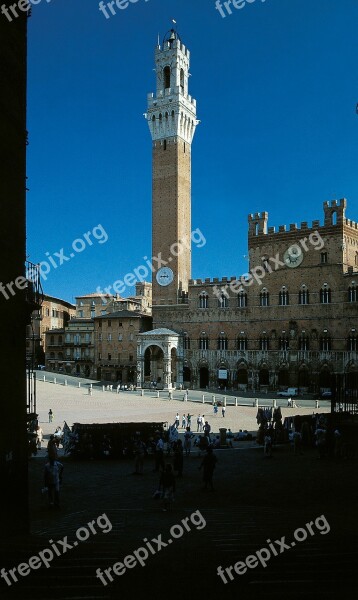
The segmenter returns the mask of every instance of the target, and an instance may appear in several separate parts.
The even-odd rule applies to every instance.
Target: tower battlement
[[[274,226],[268,227],[268,213],[266,212],[251,214],[248,215],[249,230],[248,234],[250,238],[262,235],[277,235],[301,231],[304,233],[323,227],[339,226],[344,224],[357,230],[358,227],[356,223],[345,218],[345,212],[347,205],[347,200],[343,198],[339,200],[326,201],[323,203],[324,215],[324,222],[322,226],[319,220],[313,220],[310,228],[307,221],[301,222],[299,227],[296,223],[291,223],[288,227],[284,224],[278,226],[278,232]]]

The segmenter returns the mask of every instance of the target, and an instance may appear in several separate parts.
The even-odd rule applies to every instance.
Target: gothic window
[[[351,334],[348,338],[347,343],[347,347],[348,351],[353,352],[357,352],[358,348],[358,336],[355,334],[355,330],[352,330]]]
[[[352,282],[352,284],[348,289],[348,301],[351,302],[357,302],[358,298],[357,288],[355,284],[355,283]]]
[[[183,346],[185,350],[190,350],[190,339],[186,333],[183,338]]]
[[[224,294],[223,294],[219,297],[218,302],[219,309],[220,308],[225,309],[223,308],[228,308],[228,299],[226,295]]]
[[[247,294],[244,292],[240,292],[238,295],[238,306],[239,308],[243,308],[247,307]]]
[[[107,341],[112,341],[112,335],[113,334],[109,333],[107,339]]]
[[[269,349],[269,339],[265,336],[261,336],[260,341],[260,350],[263,351],[268,351]]]
[[[265,307],[269,306],[269,295],[268,291],[264,288],[264,289],[260,294],[260,306]]]
[[[240,351],[246,351],[247,349],[247,338],[245,337],[239,337],[237,340],[237,349]]]
[[[308,305],[309,303],[309,291],[303,284],[299,292],[299,304],[302,305]]]
[[[328,284],[324,284],[323,288],[320,291],[320,302],[323,304],[327,304],[331,303],[331,291],[327,285]]]
[[[279,305],[282,306],[287,306],[289,303],[289,296],[288,292],[286,288],[282,288],[282,289],[279,293]]]
[[[164,88],[166,89],[170,88],[171,71],[169,66],[166,66],[163,71]]]
[[[225,338],[225,334],[221,334],[218,339],[218,350],[227,350],[228,348],[228,340],[226,336]]]
[[[207,293],[201,293],[199,296],[199,308],[203,309],[207,309],[208,307],[209,298]]]
[[[302,351],[308,351],[309,349],[309,340],[307,336],[306,336],[303,332],[299,338],[299,350]]]
[[[287,351],[289,348],[289,341],[287,337],[285,336],[283,336],[279,338],[279,350],[282,351]]]
[[[167,142],[165,139],[163,142],[163,148],[165,152],[167,148]]]
[[[207,337],[205,336],[201,336],[199,340],[199,349],[202,350],[208,350],[209,346],[209,341]]]
[[[55,336],[51,335],[50,340],[50,345],[54,345],[54,337]]]
[[[320,350],[323,351],[331,351],[331,339],[327,332],[325,331],[323,335],[320,338]]]
[[[108,361],[111,361],[112,357],[111,353],[108,353]]]
[[[328,260],[328,253],[326,252],[322,252],[320,256],[321,256],[321,264],[326,264]]]

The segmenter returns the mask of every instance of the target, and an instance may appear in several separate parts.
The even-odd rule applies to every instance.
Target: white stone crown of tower
[[[196,118],[196,101],[188,93],[188,86],[190,59],[190,52],[181,42],[176,32],[173,28],[165,37],[162,46],[158,45],[155,50],[156,78],[156,94],[148,93],[148,112],[144,115],[147,119],[153,142],[154,141],[180,136],[185,142],[191,144],[195,132],[196,126],[199,122]]]

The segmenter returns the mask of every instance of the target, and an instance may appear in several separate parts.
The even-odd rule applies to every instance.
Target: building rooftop
[[[102,319],[126,318],[133,318],[148,317],[150,316],[146,313],[141,312],[137,311],[132,311],[124,309],[125,310],[114,311],[116,312],[110,313],[106,313],[105,315],[101,315],[94,318],[95,320]]]

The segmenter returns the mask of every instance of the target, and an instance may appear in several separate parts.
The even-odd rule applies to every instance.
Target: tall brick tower
[[[188,93],[188,88],[190,53],[182,43],[176,31],[172,29],[164,38],[162,45],[157,46],[155,52],[156,92],[148,95],[148,111],[146,115],[153,142],[152,215],[152,252],[154,257],[161,257],[167,264],[158,270],[154,261],[155,270],[153,274],[153,308],[161,306],[175,305],[184,301],[188,290],[188,282],[191,276],[191,146],[197,123],[196,114],[196,102]]]

